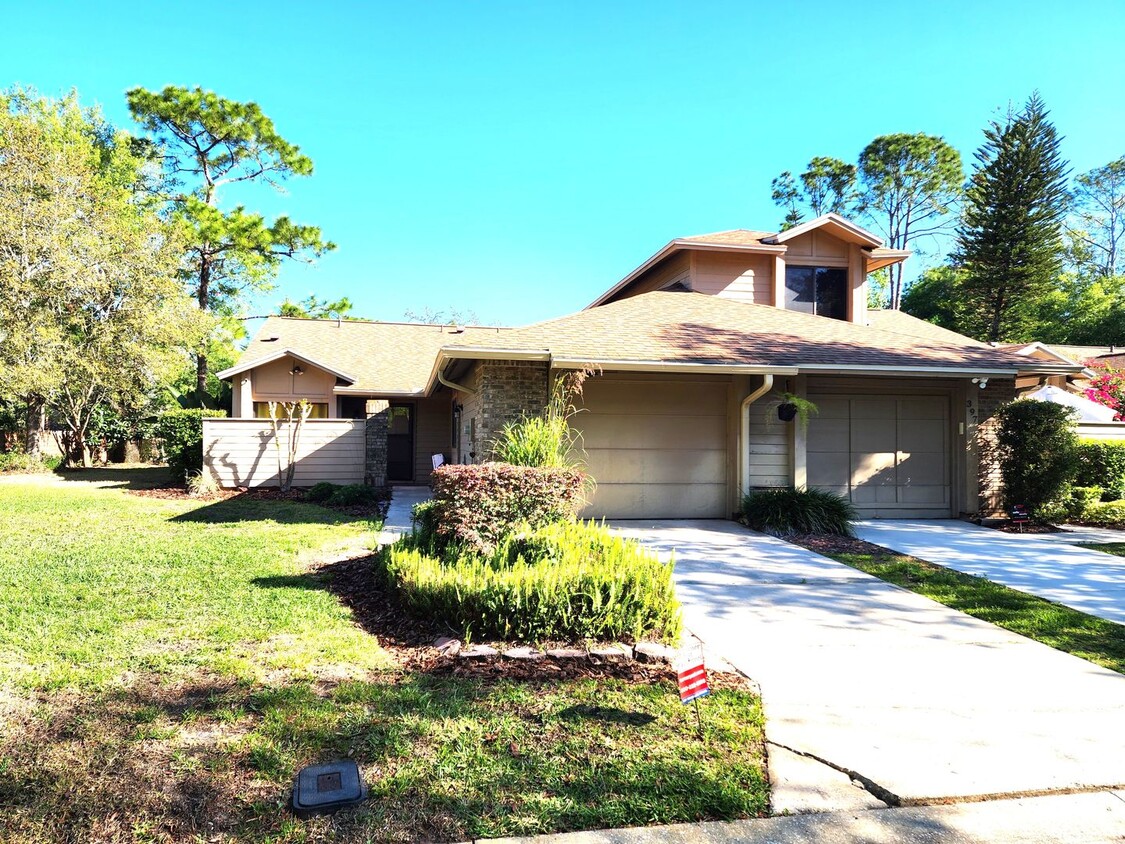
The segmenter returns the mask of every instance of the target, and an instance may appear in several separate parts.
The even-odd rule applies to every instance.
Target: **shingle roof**
[[[955,342],[935,332],[901,332],[695,293],[651,292],[527,327],[505,331],[488,338],[455,341],[446,345],[448,355],[471,357],[472,346],[528,351],[548,351],[556,358],[591,361],[656,361],[686,364],[728,364],[752,366],[831,365],[841,367],[875,367],[958,368],[986,370],[1027,368],[1030,361],[1011,352],[960,338]]]
[[[868,311],[868,324],[873,327],[897,333],[946,341],[958,345],[977,347],[988,347],[988,344],[918,318],[898,310],[884,309],[873,309]]]
[[[777,232],[769,232],[740,229],[724,231],[678,238],[673,242],[692,243],[705,243],[738,246],[754,246],[763,245],[761,239],[776,236]]]
[[[425,388],[439,348],[459,339],[495,337],[501,329],[470,326],[455,334],[453,326],[355,321],[318,320],[272,316],[267,319],[241,356],[237,367],[248,367],[275,354],[279,350],[288,348],[355,378],[354,389],[391,393],[411,393]]]

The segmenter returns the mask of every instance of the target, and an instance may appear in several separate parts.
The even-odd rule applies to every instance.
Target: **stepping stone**
[[[528,661],[540,661],[544,659],[544,655],[541,651],[528,647],[516,647],[504,651],[502,656],[508,659]]]
[[[462,649],[462,642],[458,639],[447,637],[439,637],[432,645],[444,656],[453,657],[458,655]]]
[[[494,657],[498,655],[498,651],[496,649],[486,645],[478,645],[465,650],[460,650],[459,657],[462,659],[484,659]]]
[[[606,661],[625,661],[631,659],[633,655],[632,649],[625,645],[621,644],[615,644],[613,645],[594,649],[590,653],[592,657]]]
[[[566,660],[585,659],[588,655],[587,651],[581,649],[565,648],[552,649],[547,651],[547,656],[555,660]]]
[[[676,653],[675,650],[665,645],[653,642],[639,642],[634,645],[634,655],[637,660],[650,663],[664,663],[671,664]]]

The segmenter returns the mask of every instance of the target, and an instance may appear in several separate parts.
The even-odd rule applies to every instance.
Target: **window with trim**
[[[832,267],[797,266],[786,266],[785,277],[785,308],[791,310],[842,320],[847,320],[848,272],[846,268]]]
[[[324,419],[328,418],[328,407],[327,403],[312,403],[312,409],[309,418],[316,419]],[[269,407],[269,402],[254,401],[254,414],[256,418],[266,419],[270,418]],[[284,408],[278,407],[279,418],[285,418],[286,414]]]

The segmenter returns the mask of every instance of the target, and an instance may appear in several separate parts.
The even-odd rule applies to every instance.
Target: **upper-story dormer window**
[[[847,319],[848,270],[844,267],[785,266],[785,308],[792,310],[843,320]]]

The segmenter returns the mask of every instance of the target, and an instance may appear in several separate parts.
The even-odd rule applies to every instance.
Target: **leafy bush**
[[[379,552],[382,574],[397,592],[407,610],[421,618],[441,620],[469,637],[527,641],[638,638],[650,636],[672,642],[679,640],[681,620],[672,580],[673,564],[662,564],[653,553],[590,522],[558,523],[508,535],[485,556],[449,548],[445,558],[428,553],[412,535]]]
[[[1102,502],[1113,502],[1122,500],[1125,496],[1125,489],[1119,488],[1108,488],[1103,491],[1101,499]]]
[[[1095,525],[1115,527],[1125,526],[1125,501],[1117,501],[1113,502],[1096,504],[1087,511],[1084,521]]]
[[[192,497],[206,497],[215,494],[218,490],[218,485],[210,472],[205,469],[197,473],[193,473],[188,476],[186,483],[187,493]]]
[[[41,473],[53,471],[61,465],[62,458],[55,456],[49,457],[29,454],[22,452],[0,453],[0,473]]]
[[[1081,487],[1076,486],[1071,488],[1068,496],[1065,500],[1065,513],[1068,518],[1081,520],[1085,518],[1092,508],[1101,502],[1103,489],[1097,486]]]
[[[156,426],[156,435],[163,440],[166,460],[173,477],[184,482],[190,474],[199,472],[203,469],[202,435],[203,419],[225,417],[226,413],[220,410],[198,409],[175,409],[163,413]]]
[[[440,546],[437,536],[437,526],[439,522],[440,510],[438,502],[432,499],[414,505],[412,509],[412,521],[415,547],[422,549],[429,553],[438,553]]]
[[[855,536],[851,524],[857,517],[855,509],[847,499],[833,493],[818,489],[777,488],[748,493],[743,499],[739,521],[754,530],[778,536],[812,533],[824,533]]]
[[[446,464],[433,471],[432,478],[435,504],[434,531],[440,544],[452,544],[480,552],[488,552],[516,525],[525,524],[532,529],[560,521],[573,521],[581,504],[585,473],[573,468],[543,468],[523,467],[500,463],[487,463],[475,465]]]
[[[1084,486],[1101,486],[1107,488],[1119,489],[1125,486],[1125,441],[1107,441],[1084,438],[1079,441],[1076,453],[1077,470],[1074,483]]]
[[[1000,408],[997,414],[999,422],[998,441],[1004,500],[1007,507],[1019,504],[1027,506],[1032,516],[1042,519],[1045,515],[1044,508],[1052,502],[1062,500],[1067,486],[1075,476],[1077,441],[1073,428],[1073,409],[1046,401],[1021,399],[1009,403]]]
[[[385,497],[385,492],[370,486],[359,484],[349,484],[336,487],[325,501],[329,506],[338,507],[346,507],[366,505],[376,503]]]
[[[320,503],[328,501],[339,487],[336,484],[328,482],[319,482],[310,488],[306,493],[306,500],[313,502]]]

